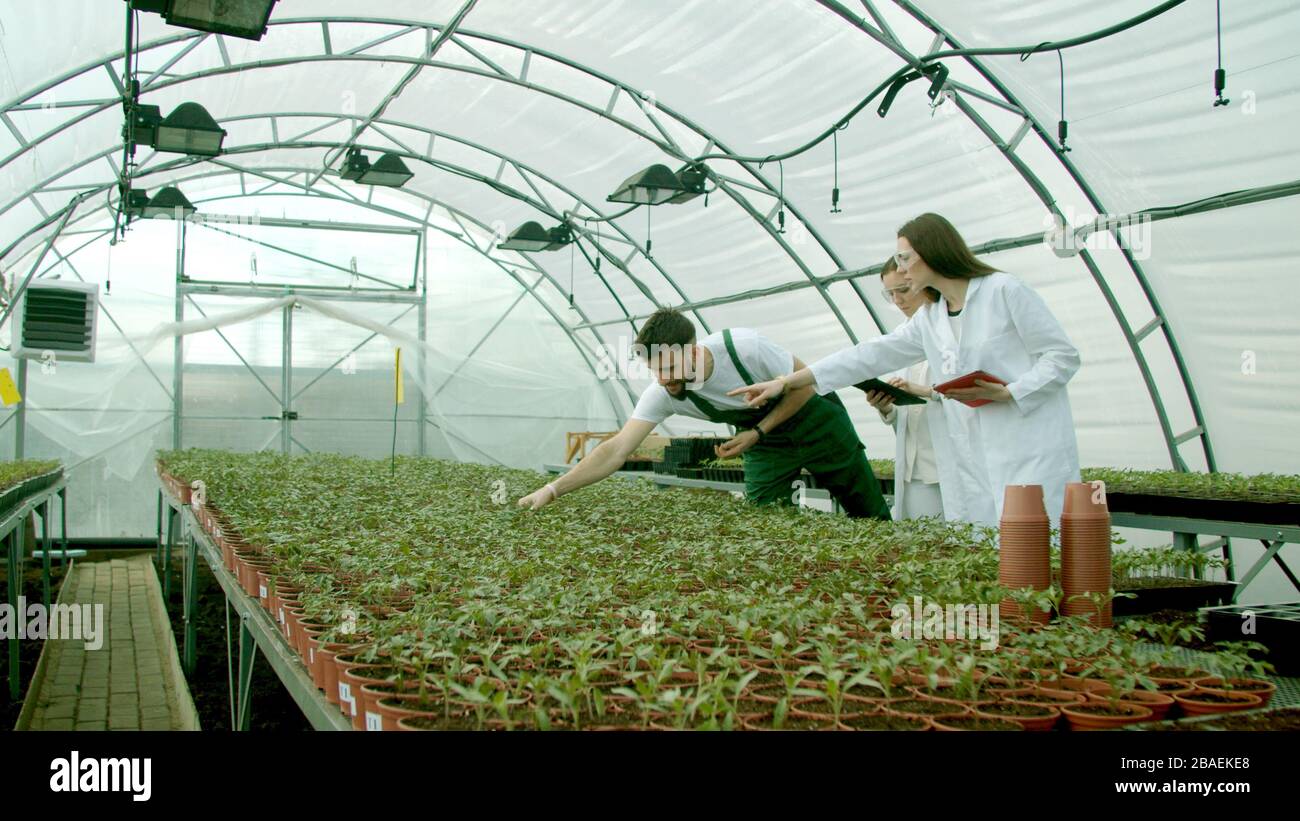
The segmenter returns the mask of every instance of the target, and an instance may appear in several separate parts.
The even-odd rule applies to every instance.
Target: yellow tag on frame
[[[22,397],[17,388],[10,373],[8,367],[0,369],[0,398],[6,406],[14,405],[22,401]]]
[[[403,376],[401,362],[401,347],[395,349],[395,400],[398,405],[404,403],[404,395]]]

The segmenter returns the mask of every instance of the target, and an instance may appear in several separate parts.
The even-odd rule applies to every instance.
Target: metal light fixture
[[[340,173],[341,179],[356,181],[370,168],[370,161],[356,148],[349,148],[343,167]]]
[[[397,154],[386,153],[373,163],[357,148],[350,148],[340,173],[341,178],[368,185],[376,185],[390,187],[400,187],[413,178],[413,174]]]
[[[398,155],[391,153],[385,153],[365,170],[356,181],[362,184],[392,187],[400,187],[410,180],[414,175]]]
[[[207,111],[198,103],[188,102],[179,106],[156,126],[152,147],[159,151],[204,156],[216,156],[221,153],[222,144],[227,132],[221,128]]]
[[[163,119],[159,106],[134,104],[127,109],[133,111],[130,126],[130,136],[134,145],[144,145],[152,147],[156,141],[157,129]]]
[[[699,166],[688,166],[680,175],[661,164],[655,164],[626,179],[606,201],[650,205],[685,202],[703,193],[705,174]]]
[[[666,204],[680,204],[688,201],[704,193],[707,176],[702,166],[696,165],[690,165],[678,172],[677,176],[683,187],[682,192],[668,199]]]
[[[174,185],[160,189],[150,200],[144,208],[142,216],[149,218],[185,218],[195,213],[196,209],[180,191]]]
[[[503,241],[498,244],[499,249],[530,252],[555,250],[573,242],[572,229],[566,224],[562,224],[548,230],[536,221],[529,221],[520,226]]]
[[[139,11],[147,11],[161,14],[166,22],[172,25],[252,40],[260,40],[267,30],[268,19],[277,0],[134,0],[132,8]]]
[[[121,204],[122,213],[127,216],[133,218],[138,218],[143,217],[150,200],[148,193],[144,190],[128,189]]]

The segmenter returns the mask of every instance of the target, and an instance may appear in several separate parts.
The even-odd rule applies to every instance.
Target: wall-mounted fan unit
[[[93,362],[95,350],[95,329],[99,284],[85,283],[43,282],[31,281],[21,295],[15,309],[13,357],[44,359],[46,351],[52,351],[59,361]]]

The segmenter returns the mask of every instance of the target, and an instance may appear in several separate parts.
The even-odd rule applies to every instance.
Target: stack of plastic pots
[[[1032,588],[1045,591],[1050,585],[1049,545],[1050,541],[1050,522],[1045,510],[1042,485],[1008,485],[1005,489],[1003,509],[1000,525],[1000,556],[999,579],[1001,586],[1012,589]],[[1025,616],[1018,604],[1005,599],[1000,606],[1001,617],[1022,620]],[[1028,614],[1033,622],[1047,624],[1051,614],[1042,610]]]
[[[1085,595],[1092,593],[1107,595],[1112,587],[1111,520],[1102,486],[1081,483],[1067,483],[1061,517],[1061,580],[1063,596],[1062,614],[1068,616],[1088,616],[1096,627],[1112,626],[1112,604],[1108,597],[1101,611]]]

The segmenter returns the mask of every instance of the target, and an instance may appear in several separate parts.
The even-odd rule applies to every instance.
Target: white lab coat
[[[891,333],[834,353],[810,366],[820,393],[825,393],[926,360],[930,363],[930,380],[937,384],[981,368],[1006,381],[1014,400],[971,408],[953,399],[942,400],[943,428],[932,426],[945,518],[996,525],[1000,516],[1006,484],[1042,484],[1049,518],[1058,523],[1067,482],[1080,481],[1077,445],[1066,385],[1081,364],[1078,352],[1040,296],[1015,277],[1000,271],[970,281],[962,317],[962,337],[959,345],[949,322],[946,299],[923,305],[911,320]]]
[[[927,401],[924,410],[927,430],[918,431],[910,424],[911,418],[909,407],[894,405],[891,409],[891,415],[884,420],[895,428],[896,436],[893,518],[897,520],[904,519],[906,490],[908,483],[905,478],[907,460],[907,442],[909,437],[915,438],[924,434],[925,440],[916,442],[917,448],[934,450],[933,442],[946,435],[944,423],[944,414],[938,401]],[[909,381],[929,384],[934,380],[927,380],[928,367],[914,366],[891,373],[889,377],[899,377]]]

